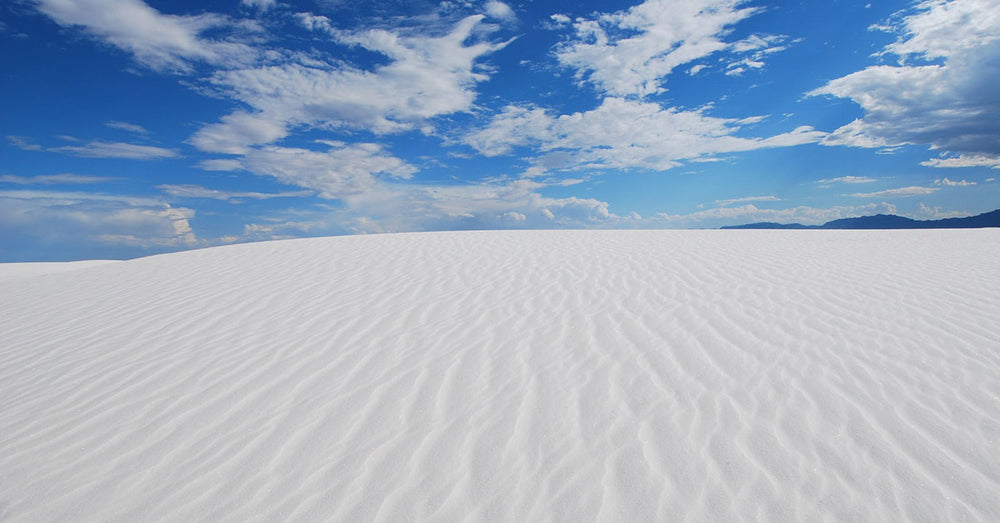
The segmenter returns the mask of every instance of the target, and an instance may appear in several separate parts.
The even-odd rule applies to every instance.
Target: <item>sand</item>
[[[0,263],[0,282],[10,280],[55,273],[72,271],[77,269],[86,268],[109,263],[115,263],[118,261],[112,260],[83,260],[85,261],[63,262],[44,262],[22,263]]]
[[[988,521],[1000,521],[1000,229],[906,231],[564,231],[452,232],[320,238],[228,246],[55,271],[0,271],[0,521],[73,521]]]

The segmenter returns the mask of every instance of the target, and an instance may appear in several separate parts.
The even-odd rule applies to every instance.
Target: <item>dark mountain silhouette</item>
[[[790,224],[782,224],[770,222],[763,222],[741,225],[720,227],[724,229],[922,229],[945,228],[969,228],[1000,227],[1000,209],[974,216],[961,218],[950,218],[935,220],[915,220],[894,215],[877,214],[877,215],[834,220],[821,225],[809,226],[796,223]]]

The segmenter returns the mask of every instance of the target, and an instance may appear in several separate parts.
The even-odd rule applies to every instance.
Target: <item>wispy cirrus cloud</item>
[[[277,193],[269,193],[238,191],[227,191],[207,188],[194,184],[162,184],[156,186],[157,189],[170,196],[181,198],[213,199],[236,202],[247,199],[261,200],[279,198],[306,197],[314,195],[313,191],[289,191]]]
[[[141,134],[147,134],[150,132],[143,127],[139,125],[126,122],[118,121],[109,121],[104,124],[108,127],[123,130],[134,133]]]
[[[277,4],[276,0],[241,0],[241,4],[244,6],[257,9],[263,12],[272,9]]]
[[[878,179],[862,176],[857,176],[850,175],[827,179],[821,179],[816,182],[817,183],[828,187],[834,184],[859,184],[876,182]]]
[[[367,70],[340,63],[334,65],[291,63],[262,67],[217,71],[208,81],[228,96],[251,107],[253,111],[239,111],[201,129],[189,141],[204,151],[241,154],[253,146],[271,143],[287,135],[294,126],[309,126],[332,130],[366,130],[378,134],[389,134],[421,129],[428,132],[437,116],[469,111],[477,94],[474,85],[488,79],[488,75],[476,69],[479,59],[504,47],[508,42],[476,41],[475,33],[482,30],[483,15],[470,16],[457,23],[445,35],[405,34],[384,29],[344,31],[333,28],[328,19],[313,15],[301,15],[302,24],[344,45],[356,46],[386,57],[389,63]]]
[[[109,142],[96,140],[80,146],[64,146],[48,148],[47,150],[81,157],[98,158],[115,158],[141,160],[153,160],[175,158],[181,157],[178,151],[166,148],[120,142]]]
[[[23,150],[40,152],[44,151],[61,153],[80,157],[97,158],[116,158],[142,160],[151,160],[175,158],[181,157],[180,153],[174,149],[121,142],[112,142],[100,140],[95,140],[82,145],[72,145],[53,147],[44,147],[31,141],[27,137],[17,136],[5,136],[10,144]],[[71,141],[78,141],[73,137],[61,137]]]
[[[573,22],[574,36],[556,49],[556,57],[563,66],[574,69],[579,80],[587,82],[610,96],[645,96],[661,92],[664,79],[677,67],[722,51],[738,54],[752,54],[749,58],[730,60],[729,73],[738,75],[748,68],[760,68],[765,55],[784,49],[780,44],[786,37],[775,35],[755,35],[741,41],[727,42],[726,38],[734,25],[759,12],[759,8],[747,6],[744,0],[686,0],[680,1],[648,0],[627,10],[599,14],[592,18],[578,19]],[[557,22],[568,23],[569,19],[553,18]]]
[[[223,171],[244,170],[258,175],[271,177],[283,183],[317,191],[321,198],[336,199],[373,190],[379,178],[408,179],[416,172],[416,167],[384,151],[381,145],[370,143],[348,144],[337,142],[324,142],[329,148],[325,151],[289,147],[267,146],[248,150],[241,158],[202,162],[202,168]]]
[[[781,199],[772,195],[766,196],[751,196],[720,200],[715,200],[713,204],[720,206],[727,206],[738,203],[758,202],[773,201],[780,201]]]
[[[32,142],[31,140],[22,136],[8,135],[4,137],[11,145],[20,149],[28,151],[41,151],[45,149],[42,146]]]
[[[736,135],[743,127],[760,121],[760,117],[730,119],[707,116],[704,110],[686,111],[663,107],[656,103],[608,97],[594,110],[556,116],[541,108],[511,105],[495,116],[489,125],[464,137],[464,142],[488,157],[510,153],[514,147],[532,146],[544,153],[533,161],[539,170],[605,169],[627,168],[665,170],[678,166],[682,161],[704,159],[722,154],[818,142],[826,135],[807,127],[800,127],[790,132],[763,138],[747,138]]]
[[[60,173],[62,174],[29,176],[5,175],[0,175],[0,183],[8,183],[20,185],[47,185],[96,184],[114,180],[116,178],[108,177],[83,175],[68,173]]]
[[[908,197],[928,195],[935,192],[939,189],[934,187],[911,186],[903,187],[867,193],[853,193],[848,196],[863,198],[891,198]]]
[[[254,62],[259,53],[254,47],[239,41],[238,33],[258,30],[255,26],[246,22],[237,22],[223,16],[209,13],[185,16],[164,14],[139,0],[32,0],[37,9],[64,27],[78,27],[95,37],[133,55],[138,62],[154,70],[181,72],[190,72],[196,63],[222,64],[248,64]],[[207,36],[221,30],[229,33],[226,37]]]
[[[935,185],[952,187],[959,186],[969,186],[976,185],[976,182],[972,182],[965,180],[951,180],[946,177],[940,179],[936,179],[934,182]]]

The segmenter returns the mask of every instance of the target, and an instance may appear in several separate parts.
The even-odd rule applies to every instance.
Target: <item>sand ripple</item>
[[[249,520],[432,521],[1000,521],[1000,230],[954,231],[627,231],[434,233],[298,240],[215,248],[0,280],[0,521],[245,521]]]

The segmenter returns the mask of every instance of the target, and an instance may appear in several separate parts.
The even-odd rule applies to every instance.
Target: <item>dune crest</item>
[[[0,281],[0,515],[2,521],[234,521],[257,520],[368,521],[639,521],[1000,520],[1000,230],[929,231],[527,231],[423,233],[307,239],[204,249]]]

